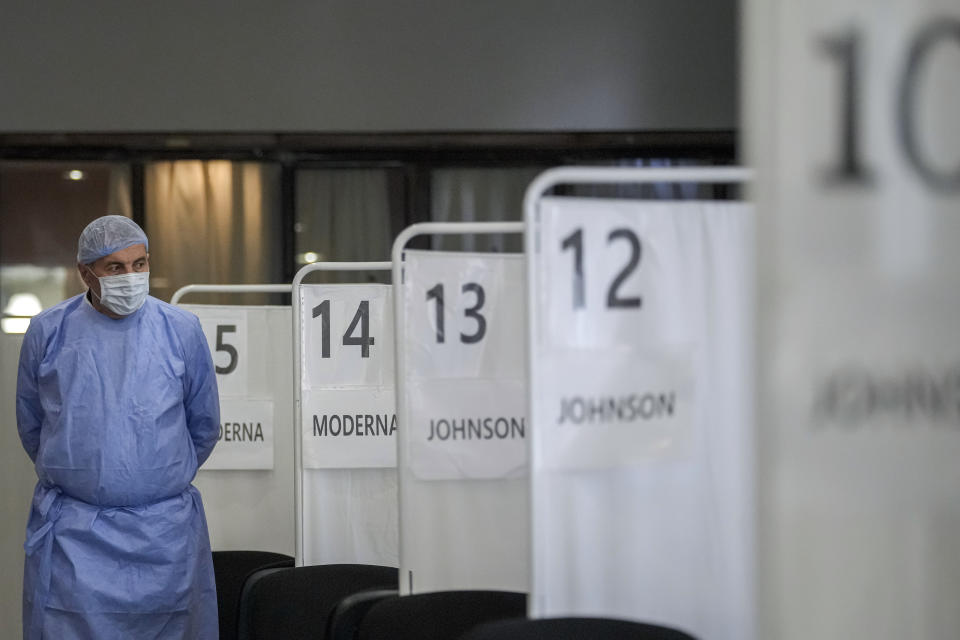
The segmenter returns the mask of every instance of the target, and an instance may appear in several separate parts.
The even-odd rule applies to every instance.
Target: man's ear
[[[79,274],[82,281],[88,288],[92,288],[92,286],[88,279],[90,276],[90,272],[86,265],[78,263],[77,268]]]

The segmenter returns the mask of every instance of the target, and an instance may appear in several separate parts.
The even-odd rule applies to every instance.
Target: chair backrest
[[[233,640],[237,639],[238,618],[240,599],[243,587],[248,578],[256,572],[263,569],[294,566],[294,558],[285,554],[263,551],[245,550],[213,551],[213,563],[216,582],[220,640]]]
[[[521,618],[526,614],[527,596],[519,592],[470,590],[466,591],[443,591],[387,598],[374,605],[362,619],[357,636],[358,640],[454,640],[470,629],[482,623],[512,618]]]
[[[600,618],[565,617],[567,618],[553,618],[499,621],[481,625],[461,636],[459,640],[695,640],[692,636],[676,629],[630,621]]]
[[[323,640],[328,622],[328,618],[334,606],[344,598],[359,591],[382,588],[397,588],[399,571],[394,567],[352,564],[334,564],[296,567],[263,572],[251,578],[241,599],[238,640],[294,640],[300,638]]]
[[[363,618],[372,607],[382,600],[398,596],[398,589],[373,589],[359,592],[346,597],[338,603],[330,613],[325,638],[329,640],[355,640],[359,632],[359,628]]]

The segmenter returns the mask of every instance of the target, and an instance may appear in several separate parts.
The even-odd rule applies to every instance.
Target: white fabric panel
[[[753,639],[753,529],[751,415],[752,213],[746,204],[729,202],[608,200],[546,197],[540,203],[539,252],[534,257],[531,305],[535,304],[531,375],[531,457],[533,524],[531,614],[535,616],[594,615],[642,620],[681,628],[701,639]]]
[[[405,251],[402,304],[405,331],[404,360],[397,365],[404,382],[399,431],[401,530],[401,593],[415,593],[451,589],[500,589],[526,591],[529,583],[526,406],[525,292],[522,255]]]
[[[303,488],[304,565],[340,563],[355,563],[397,566],[399,556],[397,498],[397,473],[395,468],[360,468],[356,469],[304,469]]]
[[[760,587],[764,635],[785,640],[859,638],[960,638],[960,499],[960,251],[960,8],[955,0],[852,0],[797,2],[748,2],[750,57],[764,61],[749,68],[747,102],[751,117],[744,119],[752,165],[756,166],[760,258],[759,387],[761,535]]]
[[[215,366],[223,370],[235,362],[236,366],[230,373],[218,374],[222,424],[259,422],[263,428],[264,440],[256,438],[256,429],[239,430],[239,438],[235,440],[232,433],[221,437],[208,462],[200,470],[194,483],[201,490],[208,522],[212,548],[216,550],[264,550],[294,555],[293,473],[292,356],[291,311],[289,307],[267,307],[200,305],[180,305],[198,315],[210,344]],[[217,350],[217,325],[236,327],[236,331],[221,331],[221,350]],[[270,453],[270,465],[263,463],[266,450]],[[229,376],[242,376],[242,381]]]
[[[399,552],[396,463],[396,417],[393,378],[394,353],[392,291],[389,285],[375,284],[301,285],[298,293],[301,303],[301,374],[303,457],[303,564],[364,563],[397,566]]]

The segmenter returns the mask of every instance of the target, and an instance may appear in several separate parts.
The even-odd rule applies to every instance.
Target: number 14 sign
[[[395,434],[397,429],[393,375],[394,356],[391,288],[387,285],[369,283],[350,285],[304,285],[300,287],[302,338],[301,362],[303,455],[305,468],[367,468],[395,466],[396,455]]]

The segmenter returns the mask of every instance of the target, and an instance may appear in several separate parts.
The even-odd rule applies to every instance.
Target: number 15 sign
[[[201,325],[210,347],[217,378],[218,391],[221,397],[245,397],[249,396],[248,375],[248,326],[246,310],[220,307],[199,314]]]

